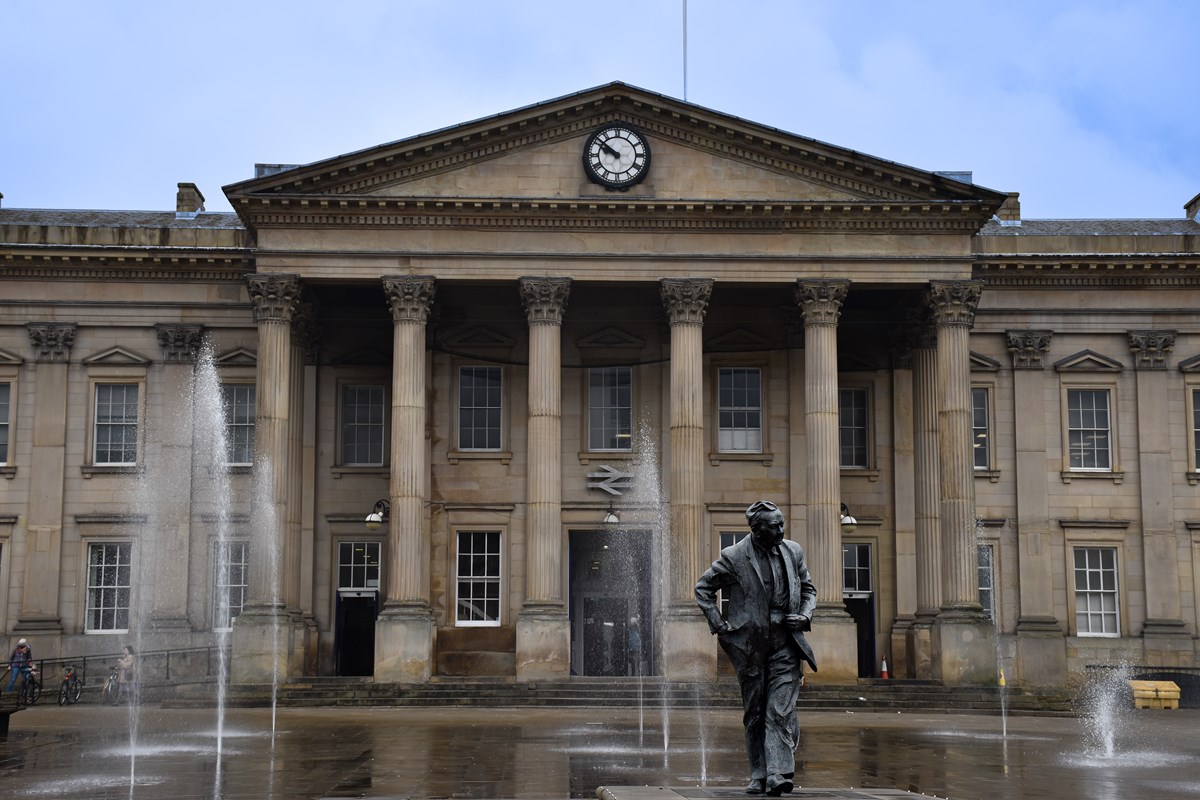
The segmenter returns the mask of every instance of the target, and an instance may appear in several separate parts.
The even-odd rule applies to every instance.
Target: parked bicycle
[[[21,670],[22,684],[18,694],[18,705],[32,705],[36,704],[41,695],[42,687],[39,675],[39,671],[36,666],[31,665],[27,668]]]
[[[102,702],[108,705],[117,705],[120,698],[120,693],[119,673],[118,669],[115,665],[110,667],[110,671],[101,690],[101,698]]]
[[[80,698],[82,689],[82,683],[79,677],[78,671],[74,665],[66,665],[64,668],[64,673],[58,698],[58,702],[60,706],[77,703]]]

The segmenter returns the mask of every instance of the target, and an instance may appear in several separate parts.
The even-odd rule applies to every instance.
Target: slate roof
[[[167,228],[240,229],[244,227],[235,213],[229,212],[202,212],[193,218],[177,218],[174,211],[135,211],[77,210],[2,208],[0,212],[0,225],[20,225],[78,227]]]
[[[1166,235],[1200,235],[1200,222],[1184,218],[1174,219],[1042,219],[1022,220],[1020,225],[1002,225],[995,219],[988,221],[979,231],[979,236],[1079,236]]]

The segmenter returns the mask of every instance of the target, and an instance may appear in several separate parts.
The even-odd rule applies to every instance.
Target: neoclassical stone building
[[[1022,221],[1016,196],[973,185],[968,174],[917,170],[617,83],[306,166],[259,165],[255,178],[223,188],[236,213],[208,213],[194,184],[179,184],[176,212],[0,210],[0,615],[8,635],[32,637],[41,656],[116,652],[132,631],[155,650],[205,644],[232,627],[234,681],[258,683],[273,674],[360,674],[382,681],[424,681],[435,675],[495,675],[527,680],[648,672],[688,680],[724,669],[691,593],[695,579],[723,545],[746,533],[745,506],[765,497],[785,508],[791,536],[806,547],[820,599],[812,637],[827,683],[874,675],[885,657],[893,676],[991,684],[999,655],[1010,681],[1058,685],[1094,662],[1195,665],[1200,590],[1200,260],[1196,198],[1178,220]],[[221,470],[194,466],[201,406],[193,381],[199,352],[212,352],[229,441]],[[219,472],[228,495],[201,490]]]

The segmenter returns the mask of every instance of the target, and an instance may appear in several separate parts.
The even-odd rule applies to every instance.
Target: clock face
[[[611,124],[598,129],[588,138],[583,155],[584,168],[590,180],[611,189],[625,189],[643,180],[649,169],[650,151],[648,143],[642,135],[630,126],[623,124]]]

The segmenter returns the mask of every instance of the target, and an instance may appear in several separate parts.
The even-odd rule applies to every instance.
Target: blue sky
[[[306,163],[504,111],[617,80],[675,97],[684,97],[683,0],[341,0],[337,2],[246,0],[179,3],[162,0],[5,0],[0,5],[0,66],[5,77],[0,105],[0,185],[4,207],[173,209],[176,182],[193,180],[205,194],[209,211],[229,209],[220,187],[252,176],[254,162]],[[978,184],[1020,194],[1025,218],[1182,217],[1182,205],[1200,191],[1200,95],[1195,78],[1200,2],[1008,0],[1004,3],[878,0],[688,0],[687,100],[781,129],[928,170],[972,170]]]

